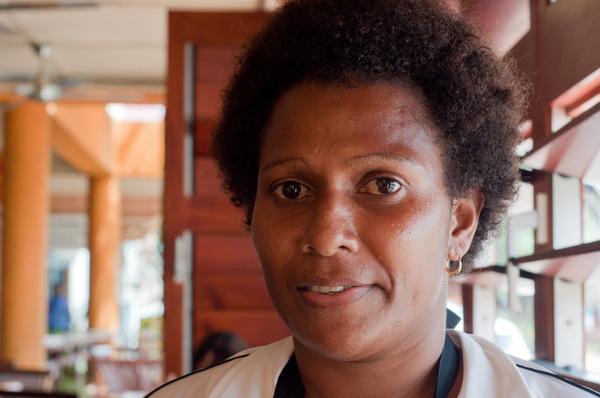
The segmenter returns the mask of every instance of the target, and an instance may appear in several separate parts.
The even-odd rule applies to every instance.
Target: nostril
[[[323,234],[316,236],[314,236],[303,245],[303,252],[308,254],[312,253],[324,256],[330,256],[344,252],[357,252],[360,246],[358,238],[354,232],[344,231],[345,232],[328,236]]]
[[[358,240],[352,240],[354,241],[350,242],[347,244],[340,247],[342,249],[344,249],[348,251],[353,252],[357,251],[359,247],[358,242]]]
[[[354,231],[353,231],[347,235],[349,236],[344,237],[343,245],[342,243],[339,248],[350,252],[356,252],[359,250],[360,246],[360,242],[358,237]]]

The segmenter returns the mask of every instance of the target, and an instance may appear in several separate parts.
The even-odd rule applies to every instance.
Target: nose
[[[340,197],[335,195],[330,195],[317,199],[313,204],[310,220],[306,229],[302,244],[304,253],[314,253],[324,256],[331,256],[341,253],[350,253],[357,252],[360,246],[360,241],[355,229],[354,223],[355,219],[353,208]]]

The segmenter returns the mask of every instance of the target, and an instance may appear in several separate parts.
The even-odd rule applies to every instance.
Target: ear
[[[469,249],[478,224],[480,213],[485,199],[480,189],[472,191],[468,197],[454,199],[452,205],[452,216],[449,241],[448,244],[448,257],[452,260],[457,261],[459,256],[463,256]]]

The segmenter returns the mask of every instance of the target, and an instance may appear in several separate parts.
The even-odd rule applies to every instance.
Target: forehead
[[[438,150],[437,138],[439,133],[429,114],[419,93],[402,85],[388,83],[354,87],[347,87],[316,83],[305,83],[295,86],[287,91],[276,104],[269,122],[264,131],[260,154],[261,163],[276,152],[286,151],[291,156],[296,149],[311,147],[316,147],[333,155],[342,150],[386,152],[392,149],[419,153],[428,157]]]

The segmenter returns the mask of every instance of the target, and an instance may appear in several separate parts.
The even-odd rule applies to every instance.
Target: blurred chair
[[[53,380],[51,377],[49,372],[45,371],[36,371],[18,370],[15,369],[11,370],[0,370],[0,384],[5,383],[18,383],[22,386],[22,390],[24,391],[47,392],[51,390],[53,384]]]
[[[150,391],[164,382],[164,364],[162,359],[146,359],[128,360],[101,358],[93,358],[92,363],[100,394],[118,394],[133,391],[142,391],[146,392]]]
[[[0,371],[14,370],[15,368],[13,362],[9,361],[0,360]]]

